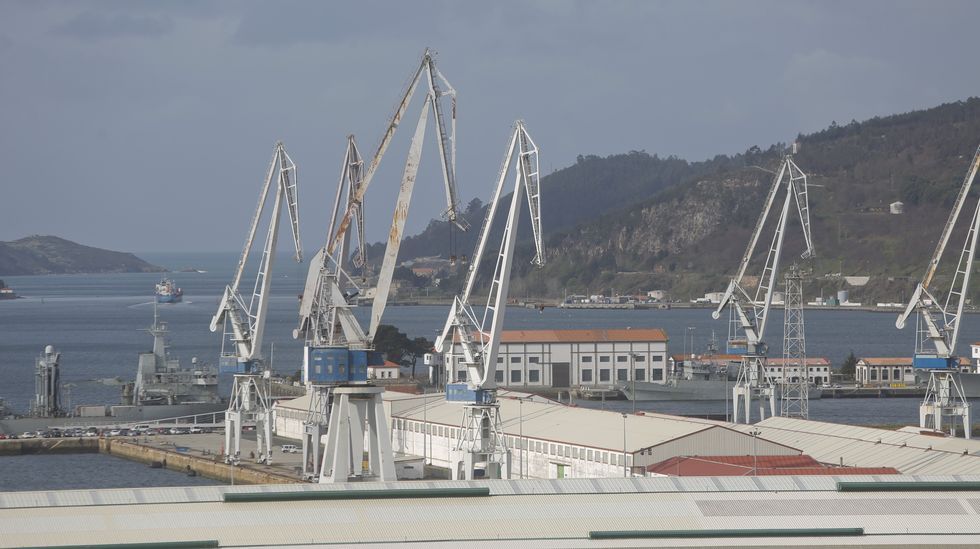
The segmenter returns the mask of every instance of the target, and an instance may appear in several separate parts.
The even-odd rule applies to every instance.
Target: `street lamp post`
[[[622,412],[623,424],[623,457],[624,477],[628,477],[627,454],[627,414]]]
[[[522,480],[524,477],[524,455],[523,418],[523,398],[519,398],[520,417],[519,438],[518,447],[519,445],[520,461],[520,470],[519,475]]]
[[[752,476],[757,476],[757,438],[761,431],[757,429],[753,429],[749,434],[753,436],[753,467]]]

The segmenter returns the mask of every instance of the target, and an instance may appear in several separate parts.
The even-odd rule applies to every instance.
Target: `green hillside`
[[[125,272],[162,272],[163,268],[149,264],[130,253],[116,252],[82,245],[57,237],[36,235],[9,242],[0,242],[0,275],[22,275]]]
[[[681,301],[723,289],[738,264],[786,146],[782,143],[695,163],[636,152],[605,157],[581,156],[575,164],[542,178],[542,206],[549,265],[538,272],[524,261],[532,256],[525,233],[514,271],[513,294],[557,297],[567,293],[624,292],[664,288]],[[794,161],[809,175],[812,230],[818,257],[809,264],[815,276],[807,285],[807,296],[848,288],[856,301],[901,300],[906,296],[928,260],[980,138],[980,99],[973,98],[925,110],[840,125],[835,122],[823,131],[797,137],[800,147]],[[434,221],[421,233],[404,241],[401,258],[448,255],[450,235],[446,222]],[[466,215],[475,229],[456,237],[457,255],[469,254],[484,214],[483,206],[473,201]],[[791,220],[787,231],[786,262],[803,249],[797,220]],[[849,287],[838,275],[872,277],[867,287]],[[905,214],[889,215],[889,203],[903,201]],[[952,247],[959,246],[966,228],[958,227]],[[750,270],[761,270],[761,257]],[[758,245],[763,254],[768,242]]]

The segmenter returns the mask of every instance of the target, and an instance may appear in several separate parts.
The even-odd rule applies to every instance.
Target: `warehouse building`
[[[922,380],[917,380],[917,375],[922,376],[922,372],[913,368],[913,361],[911,357],[871,357],[859,359],[855,369],[855,377],[858,384],[868,387],[901,387],[918,384]],[[961,372],[967,373],[971,371],[971,360],[962,356],[959,360]]]
[[[503,435],[511,452],[512,478],[593,478],[642,475],[646,466],[676,456],[691,455],[800,455],[800,450],[732,429],[720,423],[714,424],[658,414],[636,415],[564,405],[545,399],[502,390],[499,396]],[[451,470],[462,461],[462,455],[454,450],[464,409],[459,403],[446,402],[441,395],[428,395],[428,398],[402,399],[392,406],[392,445],[395,452],[425,456],[427,463]]]
[[[575,386],[607,386],[630,381],[662,381],[666,379],[668,337],[661,328],[626,328],[621,329],[569,330],[507,330],[502,332],[497,361],[496,382],[498,386],[517,389],[550,388],[569,388]],[[432,383],[439,385],[444,383],[445,364],[449,361],[453,381],[466,381],[467,372],[460,359],[462,348],[457,344],[452,354],[441,358],[427,355]]]

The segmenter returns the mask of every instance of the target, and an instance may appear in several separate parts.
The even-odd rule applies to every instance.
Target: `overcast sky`
[[[458,176],[461,199],[488,196],[513,119],[522,118],[540,147],[544,172],[570,165],[578,154],[605,155],[633,150],[698,159],[783,141],[830,124],[928,107],[978,94],[980,83],[974,40],[979,2],[469,2],[268,2],[4,1],[0,2],[0,241],[35,234],[55,234],[89,245],[136,252],[237,250],[241,247],[275,141],[281,139],[300,169],[301,228],[307,250],[322,244],[347,134],[355,133],[365,156],[372,154],[394,106],[426,46],[438,51],[438,66],[459,93]],[[387,231],[401,170],[420,107],[418,96],[369,192],[369,236],[379,240]],[[413,234],[445,208],[431,126],[408,228]]]

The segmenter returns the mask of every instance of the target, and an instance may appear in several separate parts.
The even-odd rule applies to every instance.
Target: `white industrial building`
[[[803,369],[799,363],[782,358],[769,358],[766,362],[766,372],[777,383],[781,383],[785,380],[791,383],[798,382],[803,373]],[[820,385],[829,384],[831,380],[831,369],[829,361],[825,358],[819,357],[806,357],[806,366],[808,382],[814,385]]]
[[[714,423],[658,414],[637,415],[564,405],[541,397],[501,390],[499,397],[503,433],[511,453],[512,478],[587,478],[620,477],[643,473],[643,467],[676,456],[709,455],[800,455],[800,450],[741,432],[719,422]],[[384,407],[395,454],[423,456],[426,464],[450,470],[463,459],[454,449],[463,416],[462,404],[446,401],[443,393],[420,395],[385,392]],[[284,438],[300,439],[310,397],[306,396],[276,404],[275,432]]]
[[[761,438],[756,438],[723,425],[690,421],[685,418],[655,414],[637,415],[564,405],[536,397],[528,398],[517,393],[503,392],[499,397],[502,427],[511,455],[512,478],[591,478],[631,476],[634,472],[641,474],[645,466],[676,456],[703,455],[800,455],[799,450]],[[463,458],[453,450],[463,415],[463,406],[430,396],[427,403],[421,399],[412,407],[400,405],[393,408],[392,428],[392,445],[396,452],[426,456],[427,462],[439,467],[451,468]]]
[[[497,360],[496,380],[497,386],[516,389],[531,388],[569,388],[575,386],[606,386],[628,381],[656,381],[666,379],[668,337],[662,329],[654,328],[621,329],[567,330],[509,330],[502,333]],[[466,381],[467,371],[461,362],[461,347],[457,344],[453,354],[457,361],[452,364],[453,381]],[[448,355],[438,364],[430,364],[433,383],[443,384],[443,364],[452,358]]]

